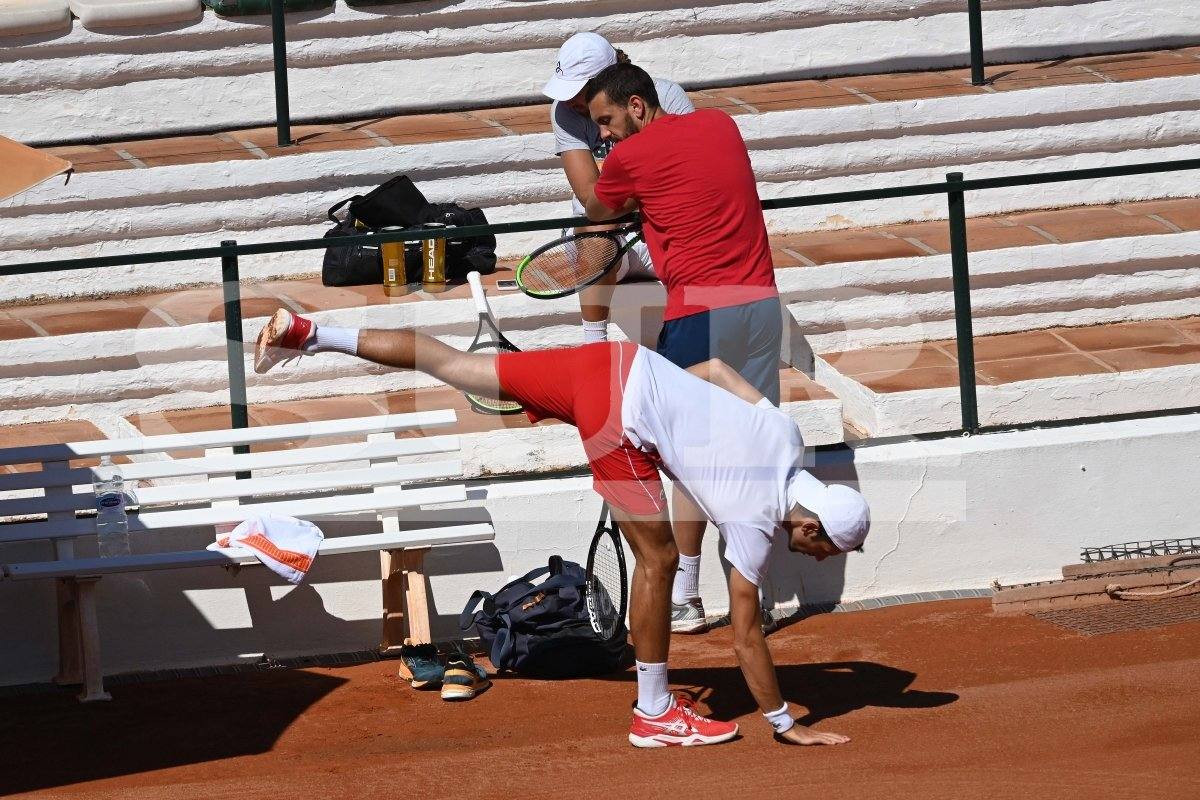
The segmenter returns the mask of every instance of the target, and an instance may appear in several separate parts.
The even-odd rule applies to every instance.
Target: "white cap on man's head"
[[[838,484],[825,484],[804,470],[797,470],[788,484],[788,498],[792,504],[799,504],[815,514],[820,521],[827,535],[843,553],[860,547],[868,534],[870,524],[870,517],[868,505],[862,495],[850,487]]]
[[[581,32],[570,37],[560,48],[554,74],[544,87],[543,93],[554,100],[567,101],[575,97],[583,88],[586,83],[606,68],[617,62],[617,55],[613,46],[603,37],[593,32]]]

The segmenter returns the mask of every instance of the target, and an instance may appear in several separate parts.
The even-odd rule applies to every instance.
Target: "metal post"
[[[239,268],[237,254],[222,255],[222,273],[225,323],[227,344],[227,357],[230,393],[231,426],[236,429],[249,428],[247,400]],[[247,453],[250,449],[247,445],[234,446],[234,453]],[[223,247],[236,247],[236,241],[226,240],[221,243]],[[251,477],[249,472],[239,472],[236,476],[240,479]]]
[[[967,0],[968,12],[969,34],[971,57],[971,73],[972,85],[981,86],[985,84],[982,32],[981,0]]]
[[[284,0],[271,0],[273,54],[277,121],[277,139],[279,147],[286,147],[292,144],[290,129],[290,115],[286,66],[286,50]]]
[[[969,275],[966,220],[963,190],[951,188],[948,193],[950,236],[957,349],[959,372],[962,429],[967,432],[974,432],[979,428],[978,416]],[[954,184],[963,182],[963,173],[950,173],[945,176],[948,183]]]

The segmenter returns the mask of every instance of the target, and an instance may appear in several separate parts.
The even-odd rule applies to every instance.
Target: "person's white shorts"
[[[652,264],[647,244],[643,238],[634,245],[626,252],[617,268],[617,283],[629,280],[650,279],[659,280]],[[584,216],[584,208],[577,198],[572,198],[572,211],[575,216]],[[569,235],[574,231],[564,230],[563,235]]]

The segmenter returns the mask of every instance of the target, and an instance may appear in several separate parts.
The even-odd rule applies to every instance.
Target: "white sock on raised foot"
[[[667,663],[646,663],[636,662],[638,693],[637,708],[644,714],[650,717],[659,717],[671,707],[671,696],[668,690],[667,673]]]
[[[699,597],[698,586],[701,555],[691,556],[680,554],[679,563],[673,584],[672,595],[673,604],[680,605]]]
[[[311,352],[338,352],[357,356],[359,329],[339,328],[324,326],[316,326],[316,333],[305,346],[305,350]]]

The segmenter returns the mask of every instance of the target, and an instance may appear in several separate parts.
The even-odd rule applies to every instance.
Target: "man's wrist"
[[[785,702],[782,707],[774,711],[762,714],[772,727],[776,733],[781,735],[789,730],[795,725],[795,721],[790,713],[788,704]]]

